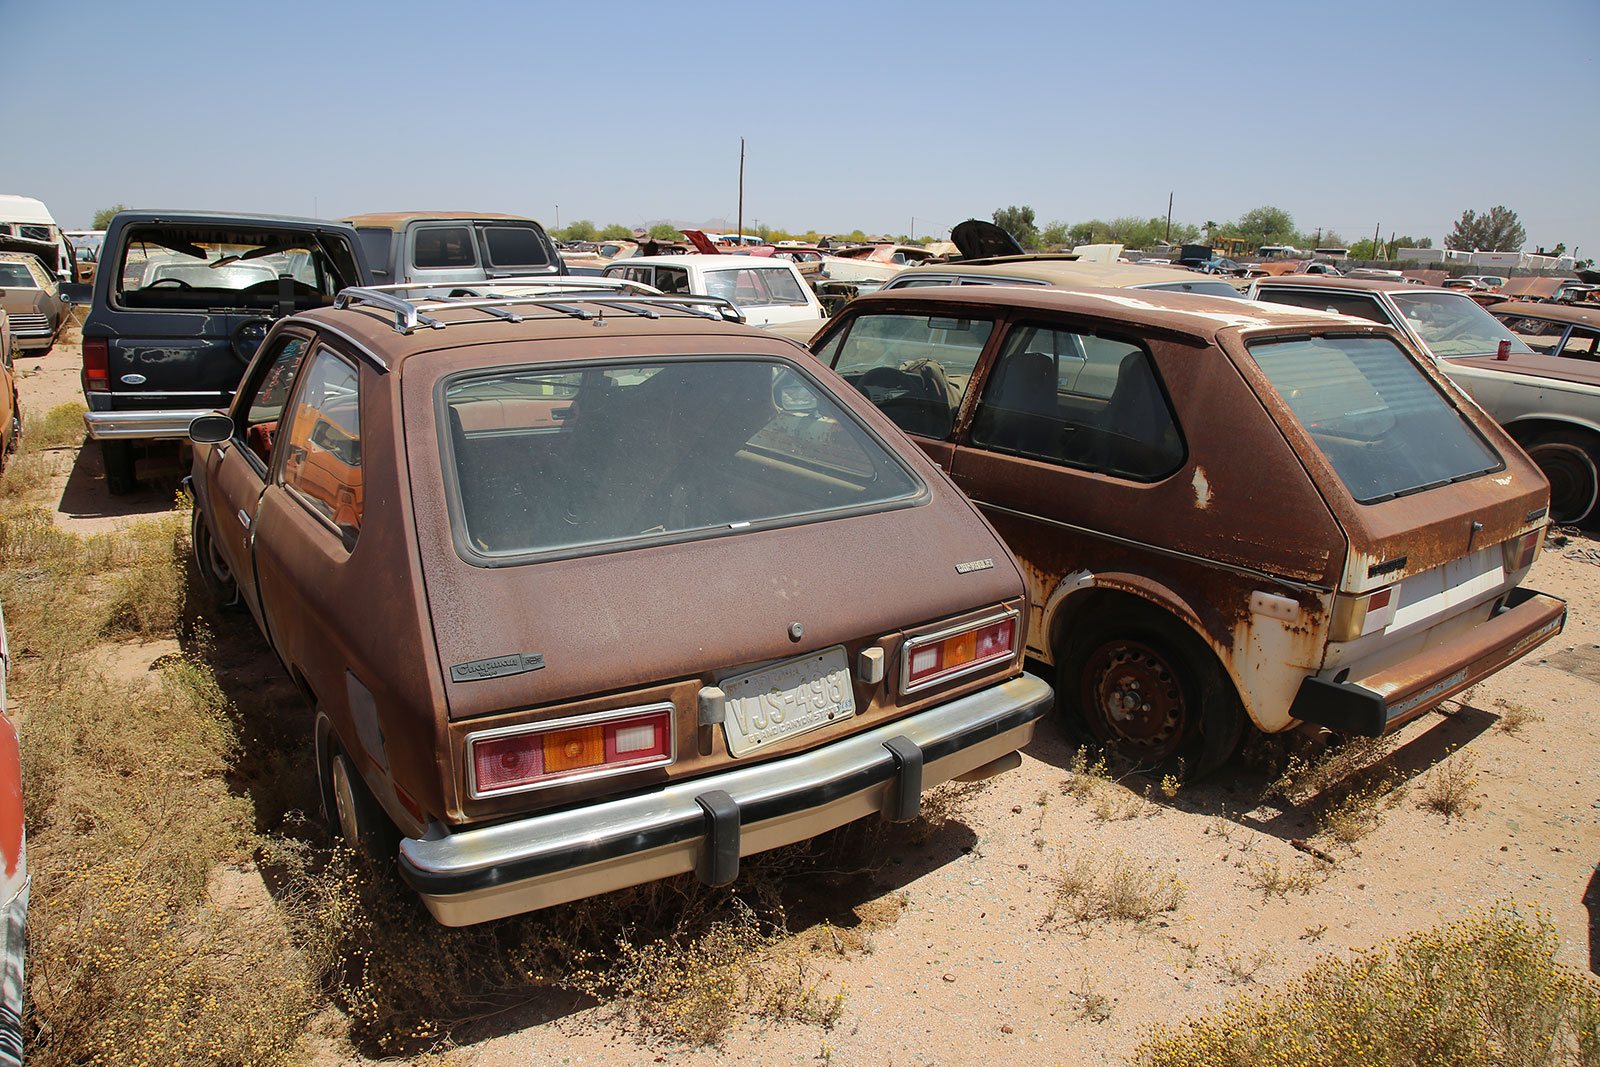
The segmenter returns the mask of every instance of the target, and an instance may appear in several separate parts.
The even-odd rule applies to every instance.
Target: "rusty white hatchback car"
[[[1053,699],[1048,684],[1023,672],[1027,603],[1020,569],[974,506],[877,410],[793,343],[729,321],[733,306],[712,297],[573,292],[568,278],[554,294],[405,300],[403,290],[346,289],[333,306],[289,316],[272,328],[228,411],[192,425],[196,563],[216,593],[246,606],[317,713],[315,741],[326,809],[345,838],[397,863],[440,923],[468,925],[687,871],[718,885],[735,878],[741,858],[865,816],[914,817],[925,789],[956,776],[984,776],[1011,767]]]
[[[993,521],[1029,576],[1029,652],[1056,668],[1060,702],[1070,720],[1134,760],[1194,776],[1217,767],[1233,749],[1247,720],[1272,733],[1309,721],[1346,734],[1377,736],[1397,728],[1551,637],[1564,624],[1564,602],[1519,587],[1543,540],[1549,487],[1524,453],[1425,358],[1389,327],[1323,313],[1185,293],[964,284],[882,291],[853,300],[813,343],[814,351],[916,439]]]

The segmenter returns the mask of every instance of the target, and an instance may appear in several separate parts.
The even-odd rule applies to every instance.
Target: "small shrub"
[[[1119,850],[1106,861],[1095,855],[1081,856],[1069,867],[1064,865],[1058,880],[1055,899],[1046,916],[1047,924],[1064,913],[1070,921],[1081,923],[1101,919],[1144,922],[1158,914],[1176,910],[1182,903],[1186,890],[1183,882],[1173,873],[1158,874],[1131,860]]]
[[[1089,748],[1080,746],[1076,751],[1069,767],[1069,777],[1062,782],[1061,793],[1084,800],[1093,795],[1099,785],[1113,780],[1108,770],[1106,758],[1102,753],[1091,759]]]
[[[1439,765],[1431,775],[1423,787],[1420,803],[1426,809],[1442,815],[1448,820],[1460,816],[1481,806],[1473,795],[1479,782],[1476,774],[1477,758],[1473,753],[1461,753]]]
[[[1367,790],[1357,790],[1350,793],[1324,811],[1320,817],[1321,831],[1339,843],[1350,845],[1371,833],[1380,823],[1377,807],[1379,796],[1375,792]]]
[[[23,439],[26,450],[35,451],[77,446],[82,443],[85,433],[83,417],[86,407],[80,402],[71,402],[56,406],[44,415],[25,414]]]
[[[1503,698],[1496,698],[1493,704],[1501,710],[1495,727],[1502,732],[1509,734],[1518,734],[1525,726],[1544,721],[1544,717],[1526,705],[1509,701]]]
[[[1247,863],[1245,867],[1250,888],[1262,891],[1264,898],[1273,896],[1286,897],[1289,892],[1309,893],[1313,889],[1327,881],[1331,870],[1330,865],[1318,859],[1306,864],[1297,864],[1286,870],[1276,856],[1259,861]]]
[[[1560,939],[1551,921],[1540,913],[1526,918],[1512,906],[1498,905],[1445,927],[1392,940],[1352,960],[1326,957],[1280,993],[1238,1001],[1213,1016],[1157,1028],[1134,1053],[1139,1067],[1254,1067],[1258,1065],[1315,1065],[1319,1067],[1415,1067],[1420,1064],[1450,1064],[1454,1067],[1491,1067],[1594,1063],[1598,1051],[1595,1022],[1600,1021],[1600,982],[1554,962]]]
[[[107,621],[107,630],[148,636],[173,631],[182,616],[187,585],[186,566],[187,538],[185,525],[178,514],[170,513],[160,518],[142,521],[132,526],[124,536],[132,544],[132,563],[115,576]]]

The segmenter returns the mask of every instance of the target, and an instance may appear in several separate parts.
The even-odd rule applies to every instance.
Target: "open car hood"
[[[951,241],[955,244],[963,259],[977,259],[994,257],[1024,255],[1024,250],[1010,234],[992,223],[976,219],[969,219],[959,224],[951,230]]]

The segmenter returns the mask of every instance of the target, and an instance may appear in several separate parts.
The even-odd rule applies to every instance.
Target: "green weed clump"
[[[1391,940],[1351,960],[1325,958],[1285,990],[1264,997],[1238,1000],[1217,1015],[1157,1029],[1139,1046],[1134,1061],[1142,1067],[1415,1067],[1429,1063],[1457,1067],[1549,1067],[1600,1063],[1600,981],[1556,964],[1557,931],[1544,914],[1525,915],[1513,905],[1498,904],[1449,925]]]

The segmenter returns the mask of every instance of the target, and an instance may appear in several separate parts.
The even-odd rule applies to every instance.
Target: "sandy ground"
[[[1600,777],[1594,772],[1600,741],[1600,543],[1573,533],[1548,547],[1527,584],[1569,599],[1567,631],[1534,654],[1404,730],[1387,762],[1406,787],[1373,832],[1352,847],[1325,845],[1338,859],[1323,882],[1279,896],[1262,888],[1263,872],[1309,870],[1311,859],[1291,843],[1317,831],[1310,810],[1261,803],[1263,780],[1237,764],[1172,799],[1141,799],[1144,780],[1099,784],[1087,798],[1064,792],[1072,755],[1053,723],[1042,729],[1019,769],[994,780],[971,802],[958,825],[890,862],[876,877],[845,886],[822,908],[836,926],[852,926],[868,911],[899,917],[868,932],[866,950],[824,959],[823,993],[843,991],[844,1013],[834,1028],[746,1020],[717,1047],[698,1049],[644,1040],[622,1028],[604,1007],[552,1012],[549,1005],[501,1014],[457,1033],[468,1058],[483,1064],[661,1062],[684,1064],[1091,1064],[1123,1062],[1150,1026],[1213,1010],[1234,996],[1282,984],[1323,953],[1358,951],[1501,900],[1545,908],[1560,932],[1562,961],[1580,969],[1597,966],[1586,890],[1600,896]],[[1060,874],[1086,856],[1104,873],[1118,863],[1182,879],[1182,906],[1145,924],[1051,920]],[[85,532],[170,507],[177,472],[135,497],[110,498],[89,445],[55,487],[58,522]],[[23,404],[30,414],[78,397],[76,346],[70,338],[46,355],[21,358]],[[1477,808],[1449,821],[1419,803],[1437,774],[1470,763]],[[1537,716],[1515,733],[1499,728],[1510,704]],[[133,660],[166,650],[150,645],[127,653]]]

